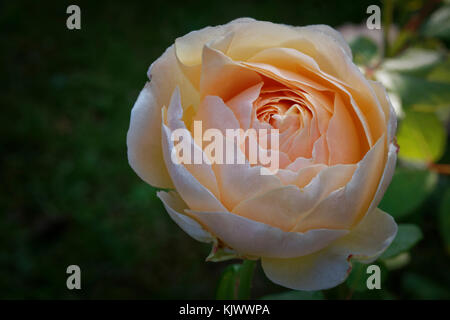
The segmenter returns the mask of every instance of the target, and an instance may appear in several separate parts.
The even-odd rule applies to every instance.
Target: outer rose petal
[[[185,203],[177,193],[172,191],[168,193],[163,191],[158,191],[157,196],[162,200],[163,204],[170,216],[176,223],[180,228],[193,238],[201,242],[213,242],[214,237],[207,231],[197,222],[188,216],[183,213],[187,206]]]
[[[129,163],[139,177],[151,185],[162,188],[171,188],[173,185],[169,176],[162,156],[161,139],[161,108],[157,107],[149,82],[141,92],[132,110],[129,130],[127,136],[127,150]]]
[[[195,105],[199,99],[199,95],[179,68],[177,64],[173,46],[167,49],[165,53],[152,64],[149,69],[148,74],[151,81],[145,85],[136,102],[131,113],[130,125],[127,136],[128,157],[130,165],[141,178],[152,186],[163,188],[172,188],[173,185],[164,164],[161,142],[161,110],[163,106],[168,105],[174,89],[179,85],[183,104],[185,106]]]
[[[353,58],[351,49],[346,41],[340,32],[339,32],[327,25],[309,25],[311,26],[303,27],[294,27],[300,31],[304,28],[305,28],[325,34],[335,41],[342,49],[348,56],[351,60]]]
[[[322,250],[306,256],[290,259],[277,259],[262,257],[262,266],[264,271],[269,279],[276,283],[295,290],[321,290],[331,288],[343,282],[348,275],[351,269],[351,265],[349,261],[349,256],[367,263],[376,259],[390,244],[395,237],[397,230],[397,226],[392,217],[385,213],[379,209],[375,209],[365,217],[357,227],[352,232],[338,240],[333,244]]]
[[[382,107],[384,112],[387,125],[387,130],[388,134],[387,136],[388,142],[392,142],[394,138],[396,132],[397,122],[396,114],[394,109],[388,97],[386,90],[381,83],[376,81],[368,80],[374,91]]]
[[[378,188],[370,206],[367,212],[369,212],[376,208],[380,202],[390,183],[395,170],[397,157],[397,148],[392,142],[389,146],[388,158]]]
[[[290,232],[285,232],[277,228],[258,222],[227,212],[197,212],[189,210],[184,210],[194,217],[212,233],[237,252],[242,255],[286,258],[299,256],[309,254],[317,251],[325,247],[337,239],[347,234],[348,230],[338,230],[318,229],[309,231],[304,233]]]

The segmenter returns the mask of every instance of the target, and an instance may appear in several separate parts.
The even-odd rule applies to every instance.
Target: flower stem
[[[240,270],[240,274],[238,286],[237,291],[237,298],[241,300],[242,299],[250,299],[251,293],[252,282],[254,271],[256,265],[256,261],[254,260],[244,260],[244,261],[241,266]]]

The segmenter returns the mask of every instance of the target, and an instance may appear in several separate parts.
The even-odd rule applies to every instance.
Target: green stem
[[[254,271],[256,265],[256,261],[254,260],[244,260],[243,264],[242,265],[241,264],[239,281],[237,291],[237,298],[241,300],[242,299],[250,299],[251,293],[252,282]]]

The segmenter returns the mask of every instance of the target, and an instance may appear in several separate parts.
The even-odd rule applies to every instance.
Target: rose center
[[[304,121],[311,118],[311,111],[305,103],[302,97],[287,89],[281,89],[281,90],[261,92],[261,94],[254,103],[254,108],[256,112],[256,118],[261,122],[269,123],[273,128],[279,129],[283,131],[289,127],[294,126],[301,128]]]

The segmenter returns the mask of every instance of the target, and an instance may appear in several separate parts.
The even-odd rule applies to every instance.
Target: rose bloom
[[[316,290],[334,287],[345,280],[351,269],[351,259],[367,263],[375,260],[391,243],[397,233],[397,226],[392,217],[377,207],[392,177],[395,166],[397,149],[394,141],[396,118],[384,88],[379,83],[366,79],[353,63],[351,50],[338,32],[325,25],[295,27],[244,18],[219,26],[192,32],[178,39],[151,65],[148,74],[150,80],[142,90],[132,110],[127,140],[129,163],[139,176],[150,185],[173,190],[159,191],[158,195],[170,216],[183,230],[196,240],[214,244],[209,260],[216,261],[229,258],[260,259],[265,273],[273,282],[289,288],[301,290]],[[184,128],[191,131],[195,120],[202,121],[203,130],[214,128],[223,131],[227,129],[273,128],[279,130],[279,160],[279,170],[273,175],[262,175],[258,164],[176,163],[170,159],[174,145],[171,135],[174,130]],[[189,142],[196,151],[203,152],[193,137]]]

